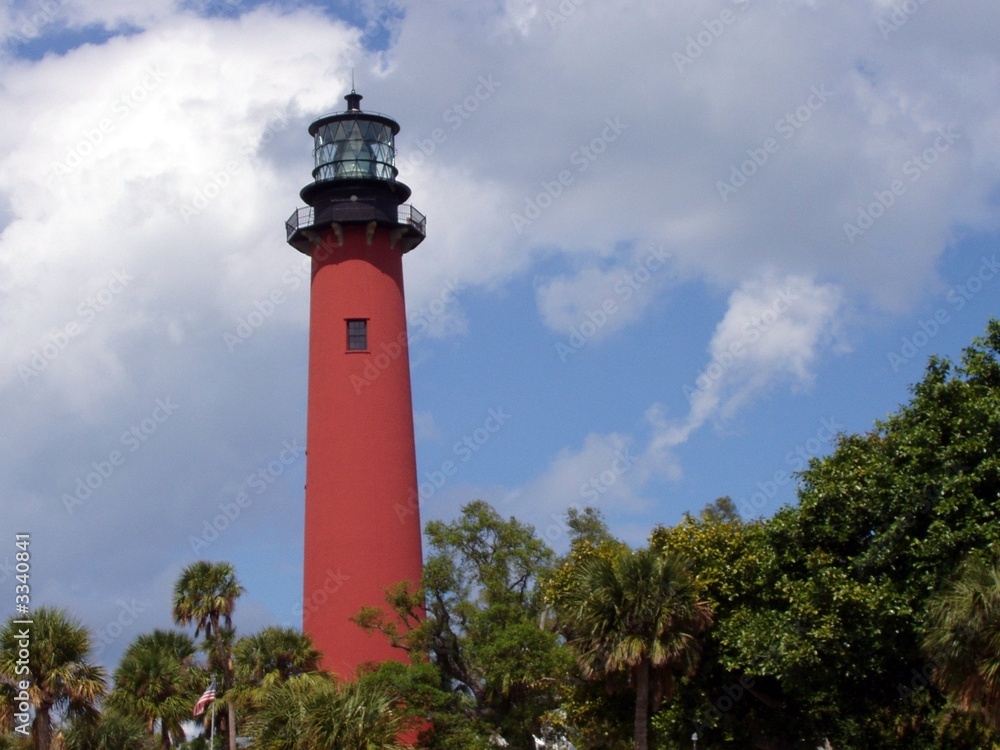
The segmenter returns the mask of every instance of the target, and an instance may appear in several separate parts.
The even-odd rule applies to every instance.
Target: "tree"
[[[234,633],[232,625],[232,616],[236,600],[245,590],[238,582],[231,564],[220,562],[198,561],[184,569],[175,586],[173,600],[173,612],[175,620],[181,626],[195,623],[195,638],[203,632],[209,655],[209,666],[223,674],[223,689],[219,695],[220,702],[224,702],[227,709],[227,720],[224,726],[230,750],[236,750],[236,729],[235,706],[225,695],[233,686],[233,668],[232,649]]]
[[[1000,730],[1000,558],[985,559],[980,555],[972,555],[961,567],[955,579],[929,601],[923,645],[924,652],[934,665],[933,677],[940,687],[949,693],[961,711],[982,714],[993,729]]]
[[[157,744],[154,738],[150,736],[142,721],[136,717],[121,714],[113,709],[106,708],[99,717],[71,722],[63,733],[65,750],[155,750]]]
[[[727,628],[744,613],[767,609],[763,595],[768,591],[761,582],[761,569],[772,557],[766,545],[763,521],[743,522],[725,497],[706,506],[698,515],[685,513],[680,523],[671,527],[658,526],[650,535],[649,544],[652,549],[681,556],[689,561],[690,570],[701,594],[713,611],[713,627],[704,634],[698,671],[685,680],[684,690],[654,718],[654,729],[677,744],[687,741],[694,729],[700,736],[699,747],[709,748],[729,744],[751,746],[753,737],[760,729],[753,711],[762,704],[755,698],[744,700],[758,692],[762,682],[758,672],[746,672],[743,664],[727,660],[728,637]],[[776,618],[770,622],[773,628],[778,629],[782,622]]]
[[[531,526],[512,518],[504,519],[487,502],[475,501],[463,507],[461,516],[453,522],[432,521],[425,527],[430,554],[425,564],[421,590],[413,591],[404,586],[392,587],[386,597],[394,616],[379,608],[365,608],[354,621],[366,629],[384,633],[394,644],[408,651],[417,663],[428,658],[439,676],[438,693],[427,692],[426,680],[409,680],[396,675],[398,685],[420,686],[419,696],[410,696],[433,715],[430,743],[439,748],[451,741],[446,732],[479,738],[463,742],[484,742],[492,733],[500,733],[514,746],[529,744],[532,730],[537,731],[542,714],[559,704],[559,678],[571,662],[555,633],[541,627],[544,605],[539,584],[550,569],[554,555]]]
[[[29,681],[28,693],[35,715],[32,725],[33,747],[37,750],[50,750],[53,738],[53,713],[57,712],[72,717],[94,715],[98,702],[105,692],[105,673],[102,667],[92,664],[89,660],[91,645],[89,633],[81,624],[61,610],[43,607],[32,612],[30,627],[15,623],[17,616],[9,618],[0,634],[0,680],[15,688],[24,680]],[[21,672],[24,640],[22,634],[26,628],[30,633],[26,659],[27,675]]]
[[[990,322],[986,336],[973,342],[958,365],[932,357],[909,402],[864,434],[838,436],[828,457],[814,458],[799,476],[799,502],[764,521],[742,524],[686,521],[665,534],[667,547],[692,555],[695,575],[706,587],[706,597],[718,604],[715,623],[706,640],[706,661],[719,666],[694,680],[699,702],[685,707],[719,732],[699,732],[704,749],[724,746],[720,732],[742,727],[738,742],[757,741],[760,746],[830,741],[833,746],[918,750],[935,747],[980,748],[996,740],[976,715],[959,716],[930,682],[932,669],[921,652],[921,624],[930,594],[941,589],[970,550],[983,550],[1000,541],[995,505],[1000,488],[1000,323]]]
[[[272,626],[265,628],[258,633],[241,638],[236,642],[233,653],[234,663],[234,681],[233,696],[237,703],[254,711],[260,705],[268,688],[296,676],[318,671],[321,654],[314,646],[310,637],[295,629]]]
[[[259,711],[249,719],[247,728],[255,746],[264,750],[396,750],[403,747],[396,738],[405,728],[402,716],[387,693],[363,682],[347,683],[339,686],[323,673],[297,675],[268,687]]]
[[[623,672],[629,673],[635,696],[634,725],[633,733],[636,750],[647,750],[650,696],[672,698],[674,672],[690,672],[697,660],[699,635],[711,624],[711,611],[705,603],[700,601],[684,559],[645,548],[633,552],[626,549],[612,557],[594,556],[576,569],[572,585],[556,600],[556,608],[565,632],[586,676],[605,679]]]
[[[152,633],[139,636],[126,650],[113,678],[114,686],[107,703],[125,714],[136,716],[144,721],[149,732],[154,733],[157,719],[160,723],[161,745],[164,750],[170,750],[171,738],[181,742],[185,736],[181,724],[190,717],[192,707],[200,692],[199,685],[204,682],[202,672],[194,667],[195,644],[189,636],[180,632],[156,630]]]

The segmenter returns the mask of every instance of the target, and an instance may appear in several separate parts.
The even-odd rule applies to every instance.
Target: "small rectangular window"
[[[368,349],[367,336],[367,320],[361,319],[349,319],[347,322],[347,349],[350,351],[365,351]]]

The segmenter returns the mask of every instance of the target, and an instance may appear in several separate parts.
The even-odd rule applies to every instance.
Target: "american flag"
[[[215,701],[216,697],[215,690],[215,684],[214,680],[197,701],[192,712],[194,716],[199,716],[204,712],[207,705]]]

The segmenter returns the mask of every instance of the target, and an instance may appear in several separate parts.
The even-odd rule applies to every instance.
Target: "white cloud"
[[[683,389],[690,399],[690,412],[682,422],[666,427],[660,414],[661,440],[665,448],[686,442],[692,432],[711,420],[730,418],[745,404],[779,382],[786,381],[799,388],[811,383],[815,364],[821,353],[838,340],[840,315],[844,302],[842,290],[835,285],[819,284],[808,278],[793,275],[782,277],[768,274],[748,281],[730,295],[728,311],[716,328],[709,346],[709,362],[695,380]]]
[[[642,318],[648,307],[676,276],[671,268],[671,253],[661,248],[652,247],[633,251],[613,260],[608,265],[583,267],[572,276],[562,276],[552,279],[536,278],[536,295],[542,320],[553,331],[586,341],[597,341],[613,334],[630,323]]]

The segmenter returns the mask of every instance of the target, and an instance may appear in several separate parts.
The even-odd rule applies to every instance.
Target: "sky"
[[[364,107],[396,118],[399,176],[428,220],[426,241],[404,259],[422,521],[453,518],[474,498],[531,524],[558,551],[566,550],[568,507],[597,506],[617,536],[639,547],[657,524],[672,524],[722,495],[732,496],[744,517],[768,516],[796,499],[796,471],[831,451],[836,434],[863,432],[906,403],[931,354],[956,358],[996,313],[1000,289],[1000,6],[992,0],[673,0],[467,0],[256,3],[244,0],[13,0],[0,9],[0,409],[0,613],[14,612],[15,534],[29,534],[31,606],[62,606],[92,629],[98,661],[111,667],[135,635],[169,625],[171,588],[184,566],[198,559],[230,561],[246,589],[234,618],[241,634],[269,625],[300,626],[309,261],[285,243],[284,224],[311,178],[310,121],[342,108],[353,77]]]

